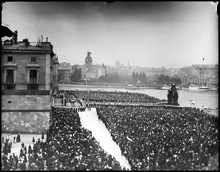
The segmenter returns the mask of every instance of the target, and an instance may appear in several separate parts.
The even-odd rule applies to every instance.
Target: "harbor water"
[[[186,107],[190,107],[191,105],[191,101],[194,101],[195,103],[195,107],[198,108],[202,109],[204,107],[202,106],[207,106],[211,109],[215,109],[219,107],[218,102],[218,91],[204,91],[206,90],[200,91],[180,90],[178,90],[179,97],[178,100],[180,106]],[[78,90],[96,91],[100,90],[101,91],[115,91],[132,92],[141,93],[161,99],[163,99],[167,100],[167,98],[168,90],[152,89],[144,89],[130,90],[123,88],[100,87],[96,87],[92,86],[91,87],[87,86],[67,85],[59,85],[59,89],[62,90]]]

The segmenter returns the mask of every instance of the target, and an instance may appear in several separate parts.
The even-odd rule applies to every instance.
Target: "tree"
[[[109,74],[105,76],[100,76],[99,79],[100,82],[112,83],[116,83],[120,82],[120,78],[118,74],[116,73],[113,73]]]
[[[81,69],[77,69],[77,67],[72,74],[70,76],[71,81],[74,82],[80,81],[82,77],[82,73]]]
[[[144,73],[140,73],[140,75],[138,77],[141,83],[144,84],[146,83],[147,79],[146,78],[146,74]]]
[[[81,68],[78,70],[78,78],[76,78],[80,81],[82,77],[82,73]]]
[[[182,82],[179,76],[177,75],[175,75],[171,77],[170,80],[171,82],[176,84],[177,85],[182,83]]]
[[[132,74],[132,83],[135,84],[138,82],[139,78],[139,74],[134,72]]]
[[[157,82],[159,84],[170,84],[170,77],[166,75],[162,74],[161,73],[158,77]]]

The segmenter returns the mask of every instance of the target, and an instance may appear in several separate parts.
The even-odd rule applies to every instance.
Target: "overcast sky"
[[[83,64],[88,51],[90,51],[94,64],[98,64],[115,65],[115,61],[118,60],[126,65],[129,59],[130,65],[138,65],[146,67],[180,67],[203,63],[212,64],[218,63],[218,17],[216,12],[215,5],[209,2],[189,2],[116,2],[112,3],[96,2],[4,2],[2,12],[2,24],[8,27],[13,31],[18,30],[18,40],[20,41],[26,38],[31,42],[37,42],[37,38],[42,34],[44,38],[48,37],[49,41],[53,44],[54,51],[58,56],[60,62],[68,62],[72,64]],[[4,37],[3,40],[8,39],[8,37]],[[201,60],[205,58],[204,62]]]

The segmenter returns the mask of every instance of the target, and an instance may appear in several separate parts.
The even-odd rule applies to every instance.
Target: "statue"
[[[168,100],[168,105],[179,105],[178,102],[178,93],[176,87],[176,85],[175,84],[171,84],[171,87],[168,91],[168,96],[167,94]]]

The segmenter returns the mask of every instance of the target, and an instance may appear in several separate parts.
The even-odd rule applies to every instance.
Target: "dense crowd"
[[[71,109],[55,108],[53,112],[52,124],[50,130],[50,134],[48,138],[49,142],[48,144],[51,145],[49,152],[59,161],[57,162],[63,162],[63,164],[67,163],[72,169],[77,170],[97,170],[110,169],[119,170],[121,169],[119,164],[111,155],[107,155],[92,135],[91,132],[81,127],[79,116],[75,110]],[[52,169],[54,168],[49,168]]]
[[[156,103],[160,101],[159,99],[145,94],[137,93],[124,92],[114,91],[108,91],[110,92],[104,91],[77,91],[65,90],[60,90],[59,89],[58,94],[63,94],[66,96],[72,95],[78,98],[82,98],[85,100],[93,101],[116,102],[131,102],[129,103],[137,102],[152,103]]]
[[[120,146],[122,152],[129,161],[132,170],[199,170],[206,166],[210,157],[218,152],[218,147],[219,143],[218,136],[218,120],[216,117],[210,116],[197,109],[188,108],[176,109],[168,109],[152,108],[129,106],[100,106],[97,107],[98,117],[104,122],[116,143]]]
[[[219,132],[218,118],[208,115],[198,109],[190,108],[175,108],[134,106],[122,106],[109,103],[105,105],[97,103],[96,104],[98,118],[102,120],[111,134],[114,141],[120,146],[122,153],[128,160],[132,170],[199,170],[207,166],[210,157],[217,154],[219,142],[218,136]],[[52,108],[50,126],[46,139],[39,139],[35,142],[33,147],[22,144],[19,157],[10,153],[11,144],[7,139],[2,152],[1,169],[5,171],[12,170],[123,170],[115,158],[106,153],[88,130],[82,128],[77,110],[73,108]],[[83,98],[84,100],[111,102],[117,101],[130,103],[139,102],[140,104],[144,102],[150,103],[159,101],[160,100],[146,95],[137,93],[119,92],[87,91],[65,91],[61,90],[56,93],[59,97],[68,97]]]
[[[45,142],[39,139],[34,145],[32,150],[30,145],[27,150],[26,145],[22,144],[20,155],[19,157],[14,155],[9,156],[3,152],[3,157],[1,162],[2,170],[6,171],[11,170],[122,170],[118,162],[110,155],[106,154],[92,135],[91,132],[81,127],[80,120],[76,110],[69,108],[53,108],[52,111],[51,125]]]

